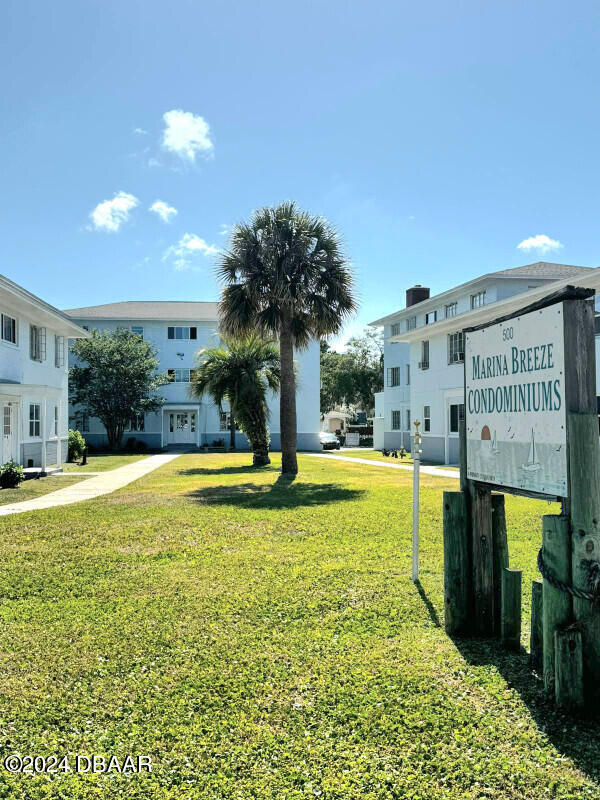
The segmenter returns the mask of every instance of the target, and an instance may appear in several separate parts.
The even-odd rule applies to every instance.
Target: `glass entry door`
[[[177,412],[168,412],[168,443],[180,444],[196,443],[196,412]]]
[[[5,404],[0,403],[0,464],[3,464],[12,459],[18,461],[16,428],[17,430],[17,409],[7,403]]]

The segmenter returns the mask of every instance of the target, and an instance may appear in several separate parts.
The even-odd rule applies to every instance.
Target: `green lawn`
[[[2,596],[0,634],[0,761],[8,754],[52,754],[151,755],[153,775],[63,775],[53,778],[11,775],[0,768],[0,797],[12,800],[150,799],[384,800],[520,800],[600,798],[600,733],[596,726],[561,715],[544,697],[540,682],[528,669],[526,654],[506,654],[497,642],[451,641],[443,631],[441,490],[457,488],[455,480],[422,475],[422,583],[410,582],[411,473],[301,456],[301,475],[291,484],[279,478],[276,468],[248,469],[249,455],[185,455],[114,494],[81,504],[3,519],[0,552]],[[530,585],[541,535],[540,514],[557,512],[554,505],[507,497],[511,566],[523,568],[524,643],[527,637]]]
[[[84,480],[84,476],[78,476],[74,475],[65,477],[56,477],[50,476],[37,479],[32,479],[25,481],[16,489],[6,489],[0,490],[0,506],[31,499],[68,486]]]
[[[414,464],[412,459],[409,454],[402,459],[399,456],[398,459],[388,456],[383,456],[381,452],[367,449],[358,448],[339,451],[324,451],[326,452],[345,457],[362,458],[371,460],[382,461],[386,463],[403,464]]]
[[[67,463],[63,464],[63,472],[79,471],[86,472],[100,472],[107,471],[136,462],[148,456],[145,454],[138,454],[134,455],[126,454],[115,454],[113,455],[88,455],[86,466],[80,466],[74,463]]]

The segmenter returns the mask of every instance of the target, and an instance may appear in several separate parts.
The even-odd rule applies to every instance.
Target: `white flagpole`
[[[413,502],[412,533],[412,582],[418,581],[419,554],[419,512],[420,466],[421,444],[421,435],[419,432],[420,421],[414,421],[415,431],[413,442]]]

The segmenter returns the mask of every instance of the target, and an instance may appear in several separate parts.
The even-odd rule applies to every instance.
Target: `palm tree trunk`
[[[232,410],[230,410],[230,449],[235,451],[236,445],[236,425]]]
[[[296,475],[298,471],[296,451],[297,443],[296,392],[293,353],[293,338],[290,322],[285,320],[282,325],[280,336],[280,370],[281,374],[280,387],[280,428],[282,459],[282,474]]]

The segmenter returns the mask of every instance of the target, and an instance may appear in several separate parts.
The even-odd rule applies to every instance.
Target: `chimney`
[[[406,290],[406,307],[408,307],[426,300],[430,298],[430,289],[417,284],[411,288]]]

